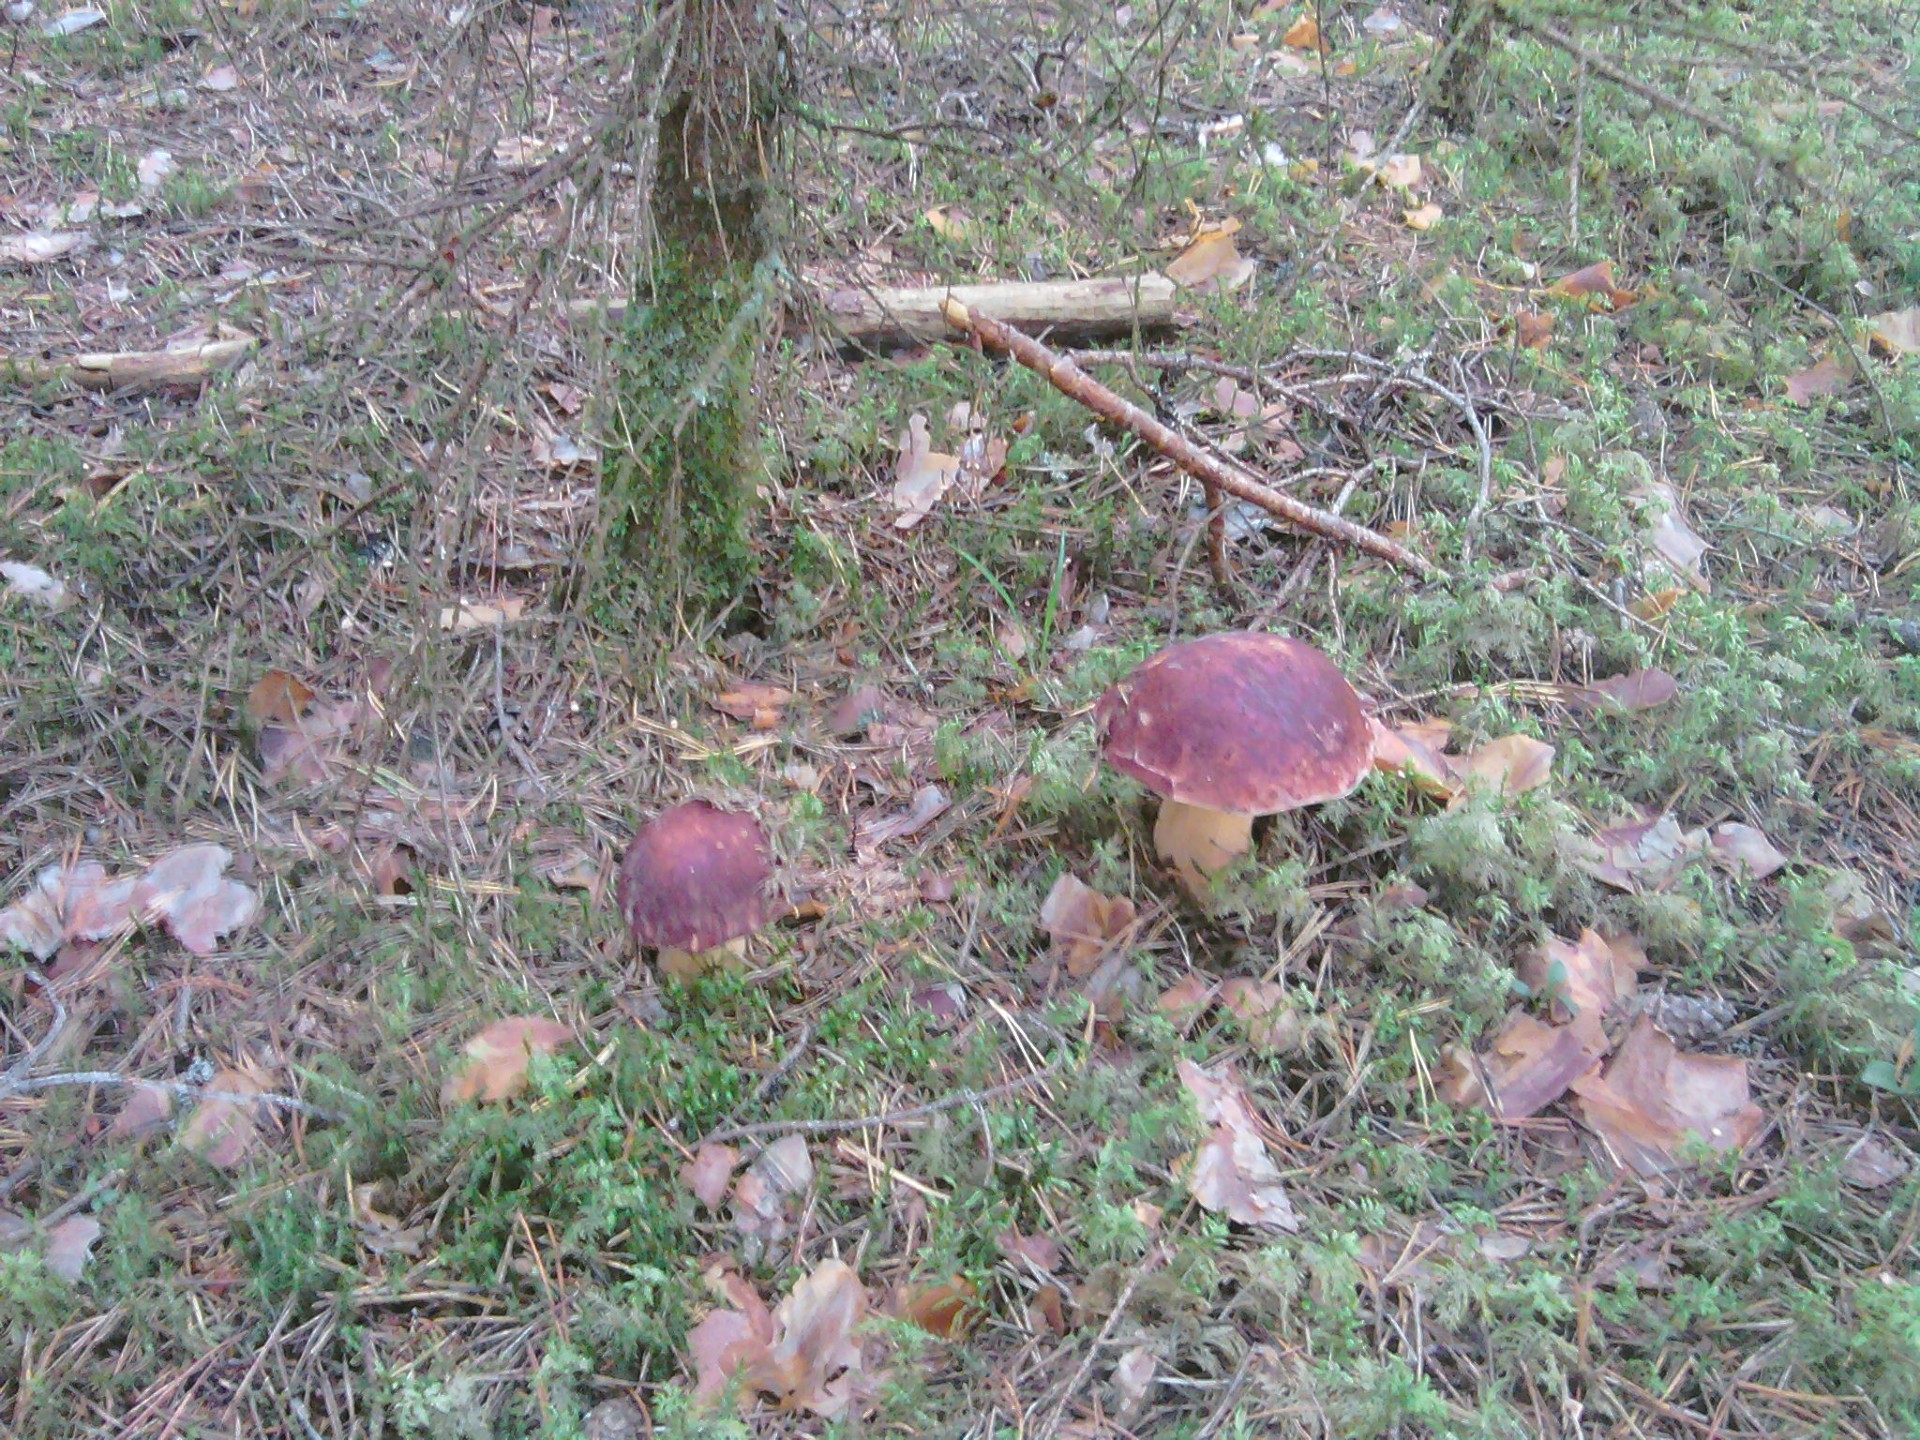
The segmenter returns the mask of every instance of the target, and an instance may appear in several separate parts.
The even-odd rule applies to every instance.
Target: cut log
[[[800,317],[849,346],[884,350],[953,337],[940,308],[950,298],[1031,330],[1050,332],[1056,338],[1078,341],[1166,328],[1174,324],[1175,283],[1150,271],[1141,275],[1049,282],[1017,282],[867,289],[853,288],[813,292]],[[568,304],[569,324],[578,325],[601,313],[611,325],[621,323],[625,308],[624,300],[582,299]]]

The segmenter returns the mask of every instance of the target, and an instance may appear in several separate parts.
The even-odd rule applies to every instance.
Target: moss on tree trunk
[[[681,613],[708,614],[738,596],[753,574],[749,526],[759,481],[758,413],[752,382],[770,305],[766,262],[772,251],[768,168],[775,150],[780,103],[775,35],[761,0],[686,0],[660,111],[651,206],[651,252],[639,275],[623,334],[614,433],[620,442],[609,467],[607,501],[627,576],[639,587],[643,621],[655,626]]]

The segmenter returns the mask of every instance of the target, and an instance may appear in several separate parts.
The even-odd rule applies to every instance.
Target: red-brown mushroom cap
[[[617,881],[616,898],[636,940],[643,946],[703,952],[759,930],[773,918],[777,907],[771,891],[772,872],[766,836],[753,816],[723,810],[696,799],[667,810],[640,829],[627,849]]]
[[[1147,660],[1103,696],[1096,710],[1108,761],[1164,797],[1183,804],[1241,815],[1264,815],[1329,801],[1353,791],[1372,766],[1372,742],[1369,724],[1354,689],[1326,656],[1303,642],[1258,632],[1230,632],[1173,644]]]

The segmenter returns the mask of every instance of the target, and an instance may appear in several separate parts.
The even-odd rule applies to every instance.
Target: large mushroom
[[[670,808],[642,827],[626,850],[615,891],[622,912],[638,944],[656,949],[661,972],[686,979],[743,955],[746,938],[766,925],[778,913],[767,839],[759,823],[750,815],[727,811],[699,799]]]
[[[1303,642],[1258,632],[1230,632],[1173,644],[1144,662],[1103,696],[1096,710],[1107,760],[1163,797],[1154,832],[1155,848],[1196,897],[1205,898],[1210,878],[1250,847],[1253,818],[1330,801],[1351,792],[1372,767],[1372,740],[1368,720],[1352,687],[1325,655]]]

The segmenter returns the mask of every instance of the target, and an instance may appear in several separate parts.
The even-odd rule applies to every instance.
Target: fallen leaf
[[[462,1048],[462,1059],[442,1084],[441,1100],[444,1107],[471,1102],[499,1102],[512,1098],[525,1088],[532,1054],[550,1054],[572,1040],[572,1029],[548,1016],[511,1017],[492,1022],[468,1040]]]
[[[1053,957],[1073,979],[1083,979],[1092,974],[1115,946],[1124,944],[1131,934],[1135,913],[1132,901],[1124,897],[1110,897],[1095,891],[1069,873],[1061,873],[1039,909],[1039,925],[1049,935]]]
[[[90,1216],[74,1215],[59,1221],[47,1228],[44,1235],[43,1259],[49,1272],[69,1284],[78,1283],[90,1258],[91,1247],[103,1232],[100,1224]]]
[[[1783,382],[1787,400],[1791,403],[1804,405],[1819,397],[1838,393],[1846,388],[1853,380],[1853,367],[1832,355],[1827,355],[1809,367],[1787,376]]]
[[[142,190],[149,191],[156,190],[175,169],[173,155],[165,149],[155,147],[142,156],[136,167],[137,180]]]
[[[1315,14],[1309,11],[1297,18],[1282,37],[1283,45],[1296,49],[1325,52],[1328,48],[1324,40]]]
[[[1653,818],[1598,829],[1592,841],[1572,840],[1573,860],[1597,879],[1623,891],[1637,891],[1643,882],[1659,888],[1677,876],[1689,860],[1705,851],[1708,842],[1705,830],[1684,831],[1669,813]]]
[[[1150,1396],[1156,1381],[1157,1361],[1152,1351],[1144,1346],[1135,1346],[1127,1351],[1116,1364],[1113,1375],[1117,1415],[1124,1418],[1138,1416]]]
[[[1511,1122],[1530,1117],[1563,1096],[1578,1079],[1593,1069],[1605,1053],[1605,1038],[1587,1027],[1549,1025],[1522,1011],[1515,1011],[1481,1060],[1491,1092],[1491,1113],[1500,1121]]]
[[[1550,342],[1555,324],[1555,316],[1524,310],[1515,316],[1515,334],[1518,345],[1522,348],[1544,350]]]
[[[93,240],[89,233],[81,231],[60,231],[56,232],[32,232],[24,234],[0,235],[0,264],[21,265],[39,265],[91,248]]]
[[[1585,267],[1561,278],[1551,286],[1551,293],[1568,297],[1596,299],[1604,298],[1615,311],[1636,304],[1640,297],[1637,292],[1620,288],[1615,281],[1613,266],[1609,259]]]
[[[213,67],[206,71],[197,83],[199,89],[213,93],[224,93],[236,89],[239,83],[237,72],[234,66],[229,64]]]
[[[1897,311],[1884,312],[1869,318],[1869,348],[1876,353],[1899,357],[1920,353],[1920,305]]]
[[[312,707],[291,726],[272,724],[262,726],[257,737],[264,781],[272,783],[289,774],[311,785],[328,781],[349,737],[373,713],[364,701],[356,698]]]
[[[1464,777],[1456,758],[1442,753],[1448,730],[1446,722],[1419,722],[1396,728],[1370,718],[1374,748],[1375,769],[1405,774],[1417,790],[1436,798],[1452,800],[1461,790]],[[1436,739],[1435,723],[1439,726]]]
[[[1686,584],[1704,595],[1711,589],[1702,561],[1710,546],[1688,525],[1673,489],[1663,482],[1651,482],[1636,493],[1653,513],[1648,535],[1649,541],[1656,552]]]
[[[245,704],[246,713],[256,725],[276,724],[295,726],[317,693],[296,677],[284,671],[274,670],[266,673],[250,688]]]
[[[1177,285],[1202,293],[1227,293],[1241,288],[1251,277],[1256,267],[1256,261],[1240,256],[1232,229],[1216,228],[1203,231],[1165,268],[1164,274]]]
[[[519,620],[525,605],[525,597],[503,596],[491,601],[471,601],[459,599],[439,611],[438,623],[440,630],[461,633],[486,628],[496,628]]]
[[[105,22],[106,13],[96,7],[82,7],[70,10],[42,22],[40,27],[43,34],[52,37],[68,37]]]
[[[763,1305],[754,1297],[757,1314],[733,1309],[715,1310],[702,1319],[688,1335],[688,1346],[697,1377],[693,1397],[696,1406],[710,1406],[721,1397],[734,1375],[763,1359],[771,1340],[772,1322]]]
[[[1202,1207],[1248,1225],[1293,1232],[1299,1226],[1277,1168],[1268,1153],[1243,1089],[1229,1073],[1215,1074],[1184,1058],[1177,1065],[1178,1076],[1192,1097],[1203,1122],[1213,1127],[1212,1133],[1188,1159],[1187,1187]]]
[[[1609,707],[1634,712],[1656,708],[1670,702],[1678,693],[1678,681],[1669,673],[1657,667],[1629,672],[1580,687],[1584,695]]]
[[[1046,1235],[1024,1235],[1015,1228],[1009,1228],[998,1233],[995,1238],[996,1247],[1005,1257],[1023,1262],[1042,1274],[1051,1274],[1059,1270],[1063,1256],[1057,1241]]]
[[[936,785],[927,785],[916,791],[910,809],[881,817],[861,819],[856,825],[856,849],[867,850],[917,834],[951,807],[951,798]]]
[[[941,1283],[913,1287],[906,1292],[900,1303],[899,1316],[937,1338],[957,1340],[966,1338],[982,1317],[975,1286],[962,1276]]]
[[[228,1067],[217,1072],[179,1133],[178,1144],[221,1170],[231,1170],[253,1150],[259,1136],[251,1104],[243,1099],[230,1099],[225,1096],[246,1097],[259,1094],[263,1089],[247,1071]]]
[[[842,1413],[852,1400],[863,1369],[863,1354],[854,1334],[869,1310],[867,1293],[853,1269],[840,1260],[824,1260],[781,1302],[773,1317],[773,1340],[765,1353],[746,1368],[746,1383],[771,1397],[781,1411],[805,1410],[828,1420]]]
[[[714,708],[734,718],[750,722],[755,730],[773,729],[778,725],[781,710],[797,698],[794,692],[770,684],[748,683],[717,695],[710,702]]]
[[[853,688],[835,707],[825,724],[828,732],[838,737],[846,738],[856,736],[874,720],[886,714],[887,702],[884,694],[876,685],[866,684]]]
[[[1610,1008],[1638,991],[1637,977],[1645,958],[1636,945],[1612,943],[1590,927],[1573,943],[1551,936],[1521,959],[1516,972],[1532,993],[1548,998],[1556,1023],[1576,1023],[1604,1041],[1600,1022]]]
[[[799,1198],[812,1189],[816,1172],[803,1136],[791,1135],[775,1141],[761,1151],[735,1185],[733,1193],[733,1224],[745,1242],[746,1258],[754,1261],[766,1246],[777,1242],[789,1234]]]
[[[1408,227],[1418,232],[1430,231],[1444,216],[1444,211],[1438,203],[1429,202],[1416,208],[1403,211],[1403,218]]]
[[[896,510],[895,527],[903,530],[912,528],[929,515],[958,476],[961,462],[957,456],[932,451],[927,417],[917,412],[909,417],[908,429],[900,439],[891,500]]]
[[[0,577],[6,580],[6,593],[18,596],[49,611],[58,611],[68,604],[71,597],[64,583],[39,567],[22,562],[0,561]]]
[[[1614,1157],[1644,1177],[1658,1176],[1679,1166],[1675,1153],[1690,1136],[1705,1141],[1712,1149],[1722,1152],[1747,1145],[1761,1130],[1765,1117],[1750,1098],[1745,1061],[1737,1057],[1685,1054],[1647,1018],[1638,1020],[1606,1067],[1573,1082],[1582,1121],[1606,1141]]]
[[[1298,1048],[1304,1035],[1301,1019],[1289,1002],[1285,985],[1279,982],[1234,976],[1220,985],[1220,1002],[1232,1014],[1249,1044],[1270,1054],[1283,1054]]]
[[[1851,870],[1839,870],[1822,886],[1822,894],[1831,907],[1831,922],[1837,935],[1854,943],[1892,940],[1894,933],[1892,920],[1863,876]]]
[[[1840,1165],[1839,1173],[1846,1183],[1860,1189],[1869,1190],[1883,1188],[1906,1176],[1912,1168],[1911,1161],[1880,1136],[1869,1133],[1861,1136],[1848,1150]]]
[[[1459,1044],[1449,1044],[1443,1047],[1440,1064],[1434,1068],[1433,1081],[1436,1093],[1441,1099],[1457,1107],[1476,1107],[1495,1114],[1496,1103],[1490,1093],[1479,1062],[1468,1048]]]
[[[1463,761],[1463,782],[1478,781],[1497,795],[1517,795],[1540,787],[1550,778],[1555,746],[1529,736],[1514,733],[1475,748]]]
[[[137,877],[109,880],[103,865],[87,860],[68,867],[48,866],[37,875],[34,886],[22,899],[0,913],[0,942],[28,951],[43,961],[50,958],[68,941],[92,941],[106,939],[133,925],[133,897]]]
[[[173,1110],[172,1093],[159,1085],[137,1084],[130,1087],[128,1097],[108,1128],[107,1135],[108,1140],[137,1139],[156,1132],[170,1120]]]
[[[964,243],[972,237],[972,221],[965,211],[956,206],[940,206],[927,209],[924,217],[929,228],[941,238],[957,244]]]
[[[223,877],[233,857],[226,848],[212,843],[182,847],[158,859],[137,882],[131,893],[132,908],[145,924],[158,924],[170,931],[185,948],[198,956],[215,953],[220,937],[247,925],[259,911],[259,898],[247,885]]]
[[[725,1197],[735,1167],[739,1158],[738,1151],[732,1147],[720,1144],[705,1144],[700,1147],[691,1161],[681,1168],[678,1178],[707,1209],[717,1209]]]
[[[1766,879],[1789,863],[1789,858],[1772,845],[1764,833],[1754,827],[1735,822],[1727,822],[1716,827],[1710,836],[1711,856],[1716,862],[1731,870],[1744,871],[1757,880]]]
[[[1169,986],[1157,999],[1156,1008],[1178,1025],[1183,1026],[1199,1016],[1213,1002],[1219,986],[1197,973],[1189,973]]]
[[[1412,190],[1420,185],[1423,177],[1423,164],[1418,154],[1396,153],[1375,164],[1368,164],[1375,182],[1387,188],[1406,190]]]

